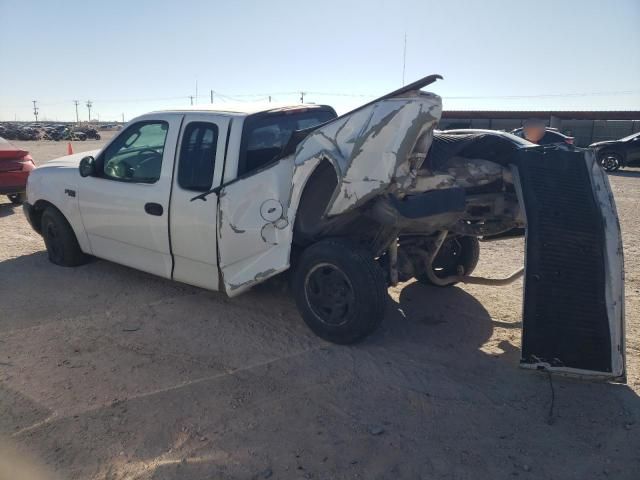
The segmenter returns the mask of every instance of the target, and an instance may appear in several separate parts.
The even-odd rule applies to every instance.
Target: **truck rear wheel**
[[[86,263],[88,257],[82,252],[79,246],[74,232],[63,214],[54,208],[48,206],[42,214],[41,225],[41,230],[47,251],[49,260],[54,264],[67,267],[77,266]]]
[[[308,247],[300,256],[293,278],[293,291],[297,305],[305,322],[314,333],[325,340],[339,344],[352,344],[362,339],[374,331],[379,325],[384,314],[387,295],[387,289],[384,275],[370,252],[347,241],[337,240],[323,240]]]

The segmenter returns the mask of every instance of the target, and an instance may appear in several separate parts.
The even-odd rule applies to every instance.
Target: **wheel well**
[[[618,156],[622,159],[624,158],[624,157],[621,152],[613,148],[604,148],[598,152],[598,157],[601,158],[605,155],[608,154],[614,154]]]
[[[31,222],[34,228],[37,232],[41,234],[41,221],[42,215],[45,209],[50,207],[60,211],[57,207],[51,203],[45,200],[40,199],[34,203],[31,215]],[[63,216],[62,212],[60,212]]]
[[[293,234],[293,242],[295,245],[304,246],[312,242],[315,238],[329,222],[324,218],[324,214],[338,183],[338,177],[334,168],[329,160],[323,158],[308,179],[301,195],[295,218]]]

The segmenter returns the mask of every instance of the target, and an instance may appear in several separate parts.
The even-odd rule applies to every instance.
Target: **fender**
[[[77,154],[50,161],[32,171],[27,181],[27,195],[28,201],[36,210],[42,211],[47,204],[53,205],[63,214],[73,229],[81,249],[84,253],[93,254],[85,230],[79,210],[79,199],[78,182],[81,178],[77,170],[80,160],[87,155],[96,155],[97,150]],[[70,174],[72,170],[76,170],[74,174]]]

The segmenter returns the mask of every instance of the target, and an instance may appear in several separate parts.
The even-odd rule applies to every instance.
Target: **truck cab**
[[[41,168],[30,184],[31,197],[54,204],[72,225],[82,252],[129,266],[156,275],[213,290],[219,290],[217,230],[219,220],[215,195],[207,201],[191,201],[194,197],[215,187],[248,176],[272,162],[294,131],[312,127],[335,118],[337,113],[330,107],[315,105],[291,105],[284,107],[261,105],[250,108],[234,107],[227,111],[214,108],[153,112],[134,119],[100,151],[82,153],[51,162]],[[93,157],[90,174],[83,178],[77,175],[79,160]]]

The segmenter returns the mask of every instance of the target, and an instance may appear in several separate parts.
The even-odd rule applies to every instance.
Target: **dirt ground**
[[[464,479],[637,479],[640,468],[640,249],[640,171],[629,170],[610,176],[624,231],[627,280],[626,288],[628,385],[589,383],[519,369],[522,282],[503,288],[476,286],[435,289],[411,282],[394,289],[381,330],[359,345],[344,348],[321,341],[306,328],[281,283],[274,280],[236,299],[154,277],[100,259],[71,270],[48,263],[41,238],[30,229],[20,209],[0,199],[0,435],[5,443],[4,470],[21,462],[40,464],[44,478],[81,479]],[[479,273],[496,276],[509,273],[522,264],[523,243],[519,240],[483,244]],[[66,153],[65,142],[14,142],[29,149],[38,163]],[[95,148],[96,142],[76,142],[74,150]]]

